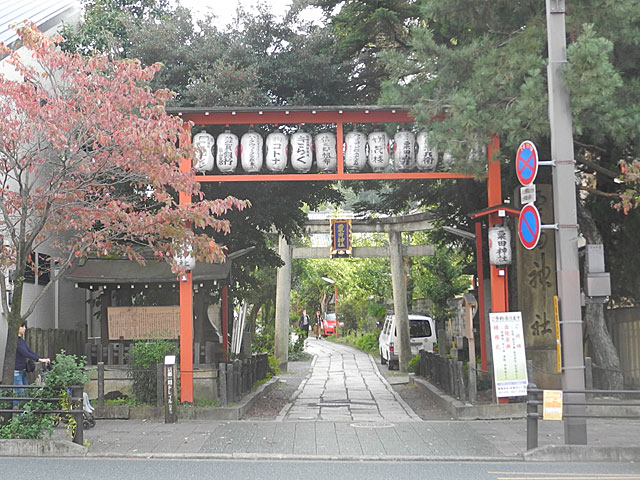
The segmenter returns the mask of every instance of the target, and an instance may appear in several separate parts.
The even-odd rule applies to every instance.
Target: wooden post
[[[162,407],[164,402],[164,393],[163,370],[163,364],[159,362],[156,366],[156,396],[157,398],[156,403],[157,407]]]
[[[177,376],[177,371],[175,361],[175,356],[172,363],[167,357],[172,357],[170,356],[165,357],[164,374],[165,410],[165,423],[177,423],[177,400],[176,396]]]
[[[227,386],[226,363],[219,363],[219,391],[220,401],[222,406],[226,406],[228,402]]]
[[[97,373],[98,377],[97,379],[98,401],[98,406],[103,407],[105,403],[104,394],[105,369],[104,362],[98,362],[98,368]]]

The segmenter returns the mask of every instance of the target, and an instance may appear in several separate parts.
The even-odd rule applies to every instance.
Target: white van
[[[417,314],[408,314],[411,351],[412,356],[418,355],[420,350],[424,350],[429,352],[433,352],[436,335],[435,325],[433,319],[427,315]],[[388,315],[385,320],[384,324],[379,337],[379,352],[382,365],[388,364],[388,368],[397,367],[399,360],[396,348],[398,342],[395,315]]]

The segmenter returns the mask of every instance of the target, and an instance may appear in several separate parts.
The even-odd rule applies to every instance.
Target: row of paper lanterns
[[[331,132],[323,132],[315,135],[302,131],[295,132],[289,136],[281,132],[270,132],[264,141],[260,133],[250,130],[239,139],[237,135],[227,130],[215,138],[209,133],[201,132],[194,135],[193,144],[196,154],[194,168],[200,172],[211,171],[216,167],[222,173],[235,173],[239,164],[244,172],[255,173],[262,171],[263,166],[270,172],[279,173],[285,170],[289,161],[292,169],[299,173],[307,173],[312,169],[315,155],[317,171],[321,173],[335,172],[337,168],[337,144],[336,135]],[[423,131],[417,134],[407,130],[399,130],[391,140],[384,131],[377,131],[367,134],[357,131],[350,131],[344,136],[343,155],[345,169],[350,172],[361,172],[368,165],[373,172],[384,172],[390,164],[396,171],[411,171],[417,169],[423,171],[434,171],[438,163],[438,153],[429,147],[427,132]]]

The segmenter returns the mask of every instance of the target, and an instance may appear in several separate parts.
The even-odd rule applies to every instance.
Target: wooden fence
[[[66,354],[74,355],[81,357],[84,353],[84,346],[86,342],[86,338],[83,331],[40,328],[30,328],[26,330],[25,340],[29,348],[41,356],[55,360],[57,354],[64,350]]]
[[[86,343],[84,351],[87,361],[87,365],[97,365],[101,363],[112,366],[123,366],[128,364],[129,353],[135,341],[121,341],[119,342],[112,342],[106,345],[100,344]],[[194,369],[202,365],[217,365],[222,359],[222,346],[220,343],[208,342],[203,343],[195,342],[194,345],[194,359],[193,357]]]
[[[254,354],[249,358],[242,360],[236,360],[230,363],[220,363],[218,380],[219,398],[222,405],[240,400],[245,394],[251,391],[253,384],[257,381],[263,380],[267,377],[268,367],[268,353],[262,353],[260,354]]]
[[[427,379],[446,393],[451,396],[459,399],[464,402],[475,404],[477,400],[478,390],[491,389],[491,377],[489,372],[483,372],[477,369],[465,367],[463,362],[444,357],[437,354],[422,350],[420,352],[419,375]]]
[[[256,382],[266,379],[269,370],[267,353],[260,353],[243,360],[237,360],[227,363],[219,363],[217,379],[218,399],[223,406],[231,402],[238,402],[246,393],[250,392]],[[105,371],[108,367],[104,363],[100,362],[97,369],[97,404],[102,407],[105,403],[105,382],[112,381],[131,381],[124,370],[120,369],[121,377],[106,378]],[[162,406],[164,401],[163,365],[159,364],[152,369],[156,377],[156,406]]]

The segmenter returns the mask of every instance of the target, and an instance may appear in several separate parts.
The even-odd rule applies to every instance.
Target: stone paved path
[[[371,356],[352,348],[324,340],[310,338],[305,341],[305,351],[315,355],[310,376],[303,381],[289,404],[284,407],[278,419],[296,421],[306,420],[313,421],[393,422],[418,421],[421,420],[394,390],[380,373]]]

